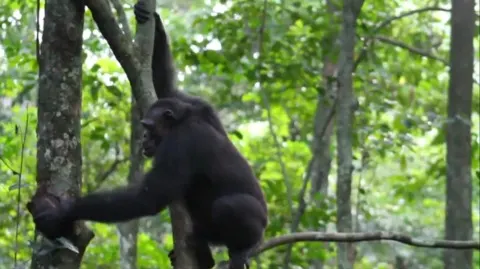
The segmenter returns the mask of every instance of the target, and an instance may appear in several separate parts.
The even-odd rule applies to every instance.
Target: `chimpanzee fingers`
[[[32,200],[27,203],[27,208],[31,215],[38,231],[39,231],[47,238],[52,240],[59,237],[67,236],[73,232],[73,223],[66,223],[63,216],[68,206],[70,206],[71,202],[46,193],[42,195],[39,194],[32,197]]]
[[[176,256],[173,248],[168,254],[168,255],[170,262],[171,266],[174,267],[176,259]]]
[[[142,24],[148,21],[149,20],[152,13],[146,9],[145,3],[142,1],[138,1],[134,6],[134,14],[137,21],[137,23]]]

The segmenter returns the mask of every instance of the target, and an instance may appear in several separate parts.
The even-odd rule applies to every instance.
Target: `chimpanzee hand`
[[[39,194],[38,193],[33,196],[31,201],[26,204],[27,208],[33,217],[33,220],[38,230],[47,238],[51,240],[56,238],[70,236],[74,231],[74,222],[66,219],[66,213],[71,202],[59,198],[53,195],[47,193]]]
[[[143,1],[138,1],[134,6],[134,11],[135,17],[138,23],[141,24],[147,22],[152,14],[152,12],[148,11],[145,6],[145,2]]]

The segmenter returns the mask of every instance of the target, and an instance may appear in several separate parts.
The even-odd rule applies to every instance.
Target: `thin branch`
[[[135,52],[132,40],[126,36],[126,35],[119,26],[106,0],[85,0],[85,4],[90,10],[98,28],[109,45],[114,55],[124,70],[132,86],[135,87],[137,79],[137,73],[140,68],[140,64],[135,56]]]
[[[410,16],[415,14],[424,13],[422,12],[437,11],[449,12],[452,10],[439,7],[426,7],[420,9],[408,11],[404,13],[388,18],[384,21],[379,24],[374,30],[374,34],[378,33],[380,30],[384,28],[390,24],[394,21]]]
[[[101,184],[107,180],[117,169],[119,165],[128,161],[130,159],[126,158],[123,158],[125,159],[115,159],[108,169],[102,173],[101,173],[95,178],[95,182],[97,186],[94,189],[98,188]]]
[[[388,44],[402,48],[419,55],[425,57],[439,61],[445,64],[446,65],[448,65],[448,61],[432,54],[426,51],[413,47],[402,42],[385,37],[383,36],[377,35],[373,37],[373,38],[382,42]]]
[[[308,164],[307,168],[307,172],[303,181],[302,185],[301,190],[298,197],[299,201],[299,205],[297,213],[292,223],[291,232],[295,232],[306,209],[307,205],[305,198],[308,182],[310,181],[311,175],[313,171],[313,164],[316,160],[316,156],[315,151]],[[337,97],[333,101],[332,107],[330,109],[326,120],[322,126],[321,130],[318,136],[318,139],[323,140],[324,136],[329,125],[332,120],[335,113],[335,109],[337,101]]]
[[[440,11],[449,12],[452,10],[438,7],[426,7],[420,9],[408,11],[398,15],[388,18],[384,21],[378,24],[364,41],[363,43],[364,45],[359,55],[355,61],[353,71],[354,72],[360,63],[366,56],[367,50],[374,36],[381,30],[395,21],[415,14],[432,11]]]
[[[303,179],[302,187],[298,195],[298,199],[299,203],[296,215],[294,217],[292,223],[290,227],[290,232],[293,233],[297,231],[299,225],[303,215],[307,208],[307,202],[305,201],[305,197],[307,190],[308,183],[312,177],[313,169],[313,165],[318,158],[316,149],[314,149],[312,157],[308,163],[306,175]],[[337,101],[337,99],[335,98],[332,106],[328,112],[327,117],[320,130],[320,134],[315,136],[315,139],[323,140],[325,134],[327,130],[328,126],[332,120],[335,113],[335,109]],[[292,252],[293,242],[287,246],[287,248],[284,260],[284,268],[288,268],[288,266]]]
[[[471,240],[467,241],[445,240],[431,240],[414,238],[410,236],[396,233],[382,232],[349,233],[333,233],[311,232],[301,232],[282,236],[268,240],[257,249],[251,256],[255,256],[265,251],[287,244],[302,242],[354,242],[377,241],[385,240],[388,241],[393,241],[417,247],[428,248],[439,248],[462,249],[473,249],[480,250],[480,242]]]
[[[258,51],[259,54],[258,59],[257,68],[260,91],[262,95],[264,103],[267,113],[267,119],[270,133],[274,141],[276,152],[276,156],[278,160],[282,173],[285,182],[287,198],[289,206],[290,213],[293,214],[293,201],[291,191],[292,190],[289,178],[288,177],[285,163],[284,163],[281,149],[281,145],[273,127],[271,108],[268,96],[263,86],[262,81],[261,75],[263,55],[262,51],[263,49],[263,42],[266,25],[267,10],[268,4],[267,0],[264,0],[263,7],[262,16],[262,20],[261,25],[259,30]]]
[[[18,175],[18,179],[17,200],[16,220],[15,237],[14,268],[16,268],[17,261],[18,243],[18,239],[20,220],[20,212],[21,198],[22,178],[23,168],[24,156],[24,152],[28,130],[29,122],[29,117],[28,104],[26,108],[26,113],[25,128],[21,146],[20,167]]]
[[[118,19],[123,29],[123,31],[127,36],[131,41],[133,37],[126,14],[122,5],[120,1],[118,0],[110,0],[117,13]]]
[[[0,157],[0,161],[11,171],[13,175],[18,175],[19,173],[19,172],[13,169],[6,161],[1,155]]]
[[[137,24],[137,29],[135,39],[135,47],[133,43],[121,30],[112,12],[109,7],[107,0],[85,0],[85,3],[91,11],[92,16],[104,38],[106,39],[114,54],[124,70],[129,80],[132,87],[132,92],[140,109],[141,114],[149,108],[157,99],[153,86],[151,68],[151,57],[153,53],[154,33],[154,25],[155,21],[151,19],[141,25]],[[182,201],[176,201],[169,205],[176,258],[176,267],[185,268],[196,268],[194,259],[185,243],[185,237],[191,230],[191,221]],[[153,12],[155,8],[155,0],[144,0],[146,3],[146,8]]]

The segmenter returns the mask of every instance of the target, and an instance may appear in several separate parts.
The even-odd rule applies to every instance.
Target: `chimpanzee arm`
[[[157,13],[154,13],[155,23],[155,37],[154,50],[152,60],[152,70],[154,86],[157,96],[159,99],[167,97],[176,97],[183,101],[199,107],[203,107],[204,119],[223,135],[228,136],[221,122],[212,106],[199,97],[189,95],[181,91],[176,88],[176,72],[173,61],[173,58],[168,41],[167,35],[160,17]]]
[[[186,138],[179,136],[171,136],[163,142],[157,151],[155,158],[153,167],[145,176],[142,183],[136,188],[128,188],[118,189],[113,191],[93,193],[77,199],[72,205],[68,207],[65,218],[69,221],[86,220],[108,223],[115,222],[121,222],[149,215],[156,214],[165,208],[170,203],[183,195],[184,191],[188,184],[191,177],[192,170],[189,152],[191,148]]]
[[[176,96],[181,97],[185,95],[176,89],[176,71],[166,31],[165,30],[160,16],[155,11],[154,15],[155,21],[155,34],[154,47],[152,59],[152,71],[154,87],[158,98],[172,97]]]

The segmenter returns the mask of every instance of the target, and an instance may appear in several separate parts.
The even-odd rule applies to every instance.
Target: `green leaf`
[[[114,85],[109,85],[111,86],[106,86],[106,87],[108,91],[109,92],[115,96],[119,98],[122,98],[123,96],[122,92],[120,91],[118,87]]]

